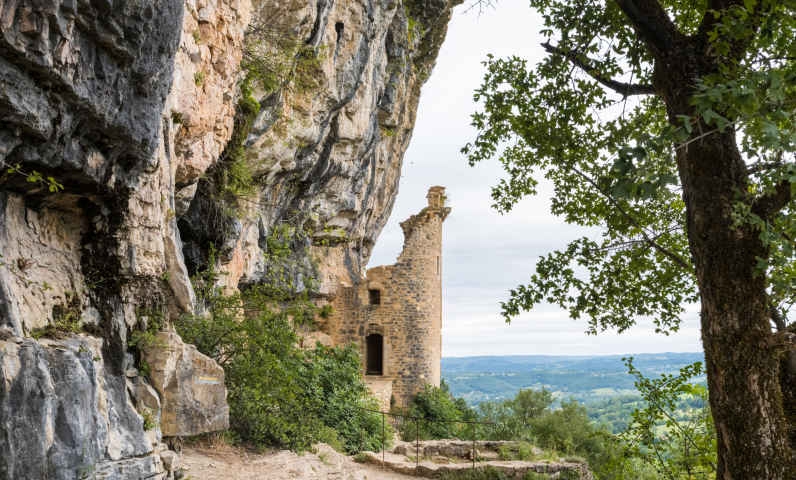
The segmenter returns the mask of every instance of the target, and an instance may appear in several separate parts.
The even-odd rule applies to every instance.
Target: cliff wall
[[[393,204],[422,84],[432,70],[454,1],[416,1],[412,6],[393,1],[293,0],[279,17],[280,27],[326,53],[313,75],[319,87],[299,95],[290,89],[255,93],[262,109],[245,143],[258,190],[243,215],[216,231],[201,206],[201,177],[217,162],[233,133],[244,35],[254,13],[285,7],[241,0],[0,0],[0,207],[0,479],[165,478],[175,467],[162,439],[226,428],[228,421],[222,370],[173,333],[169,320],[196,307],[188,275],[207,260],[207,240],[219,245],[227,285],[233,288],[264,280],[267,233],[277,224],[297,221],[310,235],[296,246],[296,278],[317,277],[319,295],[334,295],[338,278],[357,279]],[[135,334],[159,330],[157,347],[136,345]],[[410,34],[407,13],[424,26],[426,35]]]

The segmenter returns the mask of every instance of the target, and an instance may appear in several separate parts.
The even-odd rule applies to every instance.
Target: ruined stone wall
[[[337,345],[356,342],[363,354],[363,369],[366,381],[388,380],[393,382],[393,392],[398,406],[407,405],[424,383],[440,386],[441,330],[441,267],[442,225],[451,209],[444,206],[444,187],[432,187],[428,193],[429,207],[401,224],[405,237],[404,246],[396,264],[368,269],[366,278],[352,285],[342,285],[338,298],[332,303],[334,312],[323,327]],[[383,339],[383,375],[367,375],[367,357],[366,337],[371,334],[381,334]],[[380,305],[371,305],[369,290],[378,290],[380,294]]]

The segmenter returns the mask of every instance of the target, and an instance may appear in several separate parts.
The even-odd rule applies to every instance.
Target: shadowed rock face
[[[426,27],[426,36],[410,34],[403,3],[390,1],[314,0],[292,2],[280,25],[326,53],[313,75],[320,87],[300,94],[290,90],[257,95],[262,107],[246,146],[261,185],[258,197],[243,219],[217,226],[202,208],[203,191],[195,183],[220,156],[232,132],[243,37],[253,8],[249,0],[0,0],[0,231],[0,479],[74,479],[88,472],[102,472],[106,479],[165,476],[162,435],[184,435],[228,426],[223,375],[213,361],[196,353],[171,330],[169,319],[195,308],[188,268],[206,260],[207,240],[217,243],[228,274],[222,278],[232,288],[262,281],[264,238],[275,223],[298,217],[316,243],[329,236],[331,247],[296,245],[296,279],[309,273],[321,280],[321,295],[335,295],[338,279],[356,279],[392,209],[423,80],[431,73],[454,1],[413,3],[408,10]],[[134,333],[153,321],[155,311],[161,319],[169,347],[146,353],[130,345]],[[56,322],[72,325],[77,333],[59,332],[40,339],[41,329]],[[54,193],[47,184],[25,178],[35,171],[64,185]],[[142,358],[153,360],[148,377],[141,374]],[[144,416],[162,424],[145,432]],[[21,173],[7,172],[9,165],[18,165]]]

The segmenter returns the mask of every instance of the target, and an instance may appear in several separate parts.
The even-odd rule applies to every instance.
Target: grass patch
[[[369,457],[366,453],[362,452],[361,452],[354,455],[353,460],[358,463],[364,463],[368,462],[369,458]]]
[[[446,473],[442,475],[442,480],[509,480],[508,477],[499,470],[491,466],[487,466],[482,470],[474,470],[470,469]]]
[[[320,460],[327,466],[331,465],[331,463],[328,452],[319,452],[317,455]]]
[[[205,74],[204,70],[201,70],[195,73],[195,85],[200,87],[204,85],[206,81],[207,77],[206,72]]]
[[[80,318],[82,311],[82,302],[79,296],[76,292],[65,292],[65,303],[54,306],[52,312],[52,319],[45,326],[32,329],[30,335],[34,339],[46,338],[55,339],[62,339],[72,334],[81,333]]]
[[[581,463],[585,463],[588,461],[585,457],[577,455],[570,455],[563,457],[564,462]]]

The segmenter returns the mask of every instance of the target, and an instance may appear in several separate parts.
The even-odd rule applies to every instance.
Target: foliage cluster
[[[157,419],[157,412],[147,408],[145,408],[141,414],[143,418],[143,427],[145,431],[153,430],[159,426],[159,423]]]
[[[158,333],[163,330],[165,323],[163,312],[155,308],[136,308],[137,328],[133,328],[128,345],[131,347],[136,347],[140,349],[145,349],[151,347],[164,347],[167,345],[165,341],[157,337]]]
[[[414,45],[417,41],[421,40],[427,34],[421,22],[414,19],[410,12],[409,6],[405,5],[404,10],[407,20],[408,24],[407,39],[410,45]]]
[[[82,300],[77,292],[67,291],[64,295],[64,303],[53,306],[52,317],[45,326],[33,328],[30,333],[30,336],[35,339],[44,338],[60,339],[71,334],[75,334],[82,331],[80,320],[82,309]]]
[[[275,92],[286,87],[301,93],[317,89],[320,85],[316,75],[325,56],[326,47],[315,47],[306,43],[280,24],[281,17],[286,13],[287,5],[271,10],[269,6],[264,4],[254,11],[251,21],[244,34],[244,45],[241,65],[258,88],[267,93]]]
[[[637,478],[639,469],[655,470],[659,478],[669,480],[698,480],[715,478],[717,462],[716,432],[707,398],[708,392],[704,386],[691,383],[692,379],[702,373],[702,366],[700,362],[682,369],[679,375],[662,375],[658,378],[646,378],[633,366],[631,357],[625,360],[631,374],[636,377],[636,385],[646,406],[641,409],[635,409],[627,426],[616,435],[604,434],[607,447],[611,453],[604,469],[608,478],[619,480],[633,480]],[[698,407],[691,406],[694,402],[686,402],[685,413],[679,421],[675,412],[683,408],[683,398],[690,398],[699,403]]]
[[[184,341],[193,343],[199,351],[211,357],[224,369],[230,410],[230,427],[244,440],[262,447],[268,446],[304,450],[317,441],[326,441],[351,453],[360,447],[360,430],[364,431],[363,442],[367,450],[381,444],[381,416],[366,413],[360,417],[360,407],[375,408],[375,399],[366,395],[359,371],[360,361],[359,352],[354,346],[327,348],[319,344],[314,351],[298,349],[299,338],[295,330],[302,324],[312,322],[319,310],[309,299],[306,291],[298,293],[281,285],[266,284],[256,285],[237,293],[229,294],[217,282],[219,275],[214,266],[215,260],[211,250],[211,264],[193,279],[196,295],[202,310],[193,315],[183,317],[174,324]]]
[[[478,421],[476,412],[467,406],[463,399],[455,399],[451,396],[449,386],[442,380],[439,388],[426,383],[422,390],[416,393],[411,406],[404,411],[395,411],[403,414],[424,419],[463,421]],[[419,420],[417,422],[407,419],[398,423],[398,427],[401,437],[404,441],[413,441],[418,438],[422,440],[464,438],[471,438],[474,426],[456,423],[425,421]]]
[[[241,202],[250,201],[257,192],[257,183],[253,176],[253,167],[247,161],[244,143],[260,110],[260,105],[253,96],[252,77],[248,74],[239,84],[241,96],[236,106],[232,136],[218,160],[202,177],[200,186],[203,193],[209,197],[215,207],[212,214],[218,216],[216,221],[225,225],[230,222],[232,218],[240,218],[243,214]]]
[[[580,405],[574,398],[560,403],[560,409],[550,410],[556,401],[549,390],[543,388],[539,390],[521,389],[514,398],[501,401],[490,400],[479,404],[477,409],[480,420],[496,423],[496,428],[484,428],[482,438],[488,440],[519,440],[528,441],[546,450],[554,451],[561,456],[581,456],[587,458],[592,468],[598,467],[605,462],[605,450],[602,440],[596,436],[598,430],[589,419],[586,408]]]

